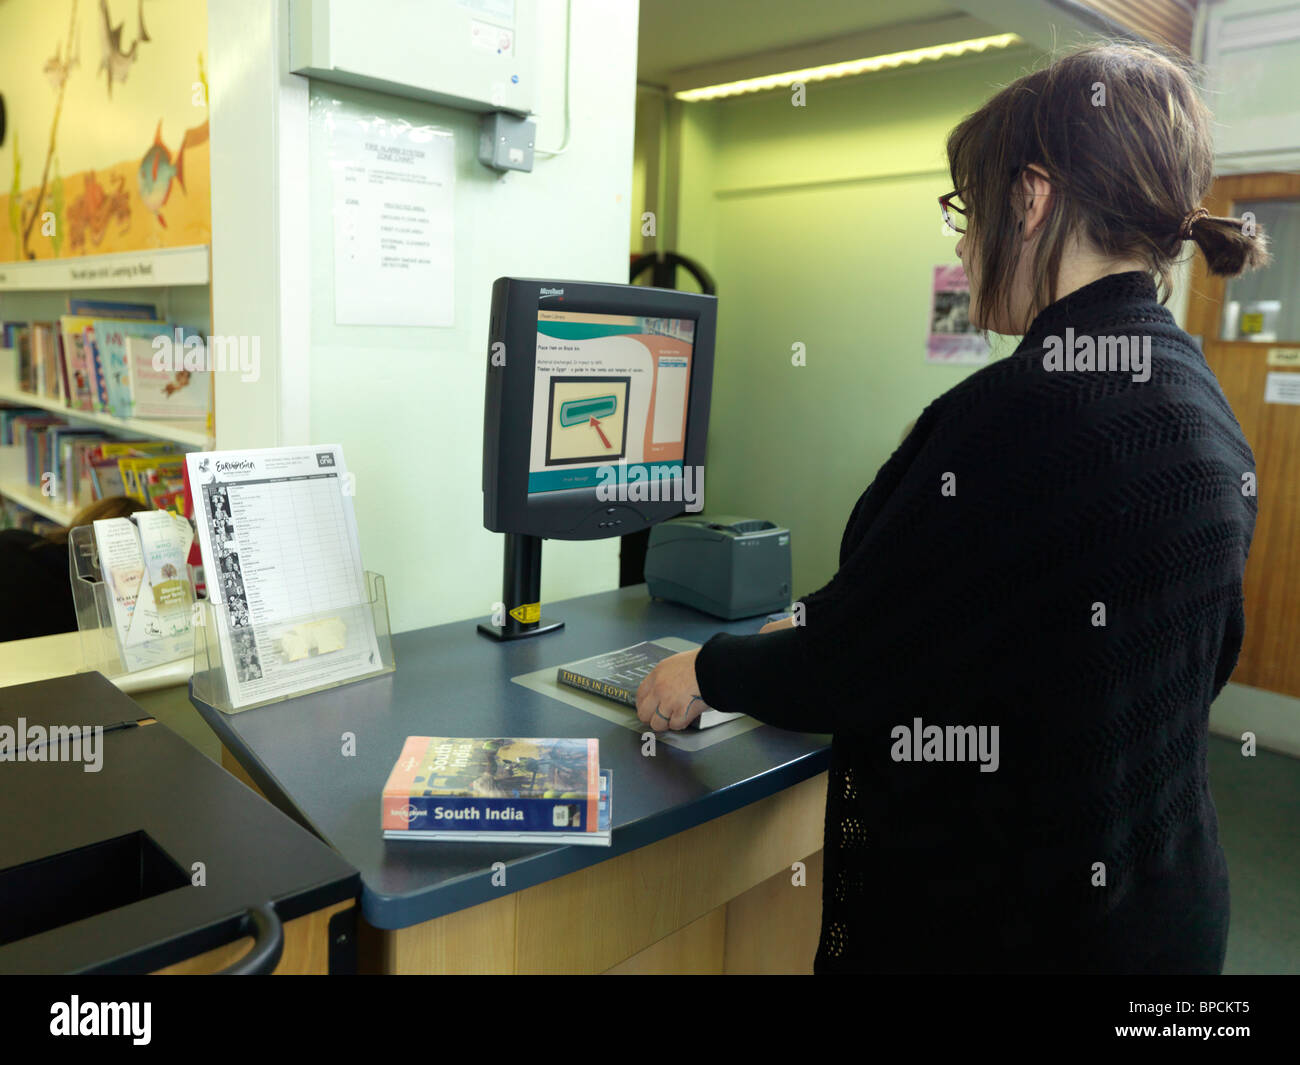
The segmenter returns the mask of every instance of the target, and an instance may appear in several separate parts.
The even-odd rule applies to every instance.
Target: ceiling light
[[[981,53],[992,48],[1003,49],[1023,42],[1015,33],[996,35],[808,68],[674,92],[675,99],[686,101],[707,100],[786,87],[792,84],[858,75],[972,53]]]

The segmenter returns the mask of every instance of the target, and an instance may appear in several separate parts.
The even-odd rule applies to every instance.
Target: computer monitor
[[[699,504],[711,390],[716,313],[716,297],[634,285],[502,278],[494,283],[485,404],[483,465],[484,525],[492,531],[574,540],[600,538],[638,531]]]
[[[519,570],[539,568],[541,538],[581,540],[629,534],[684,512],[701,510],[716,321],[716,297],[636,285],[500,277],[494,284],[489,335],[483,454],[484,526],[507,535],[507,604],[510,599],[510,552],[524,548],[538,559],[515,558]],[[511,538],[534,538],[538,543],[517,544]]]

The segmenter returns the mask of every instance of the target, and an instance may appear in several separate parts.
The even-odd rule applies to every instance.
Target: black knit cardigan
[[[704,701],[788,729],[832,734],[818,972],[1218,972],[1222,969],[1228,921],[1228,880],[1207,773],[1207,711],[1235,665],[1244,632],[1242,579],[1256,514],[1253,455],[1202,353],[1161,305],[1148,275],[1125,273],[1103,277],[1045,308],[1013,354],[982,368],[930,404],[856,504],[843,535],[839,570],[825,587],[803,598],[803,626],[757,636],[715,635],[700,652],[695,666]],[[1113,365],[1127,348],[1127,369],[1105,368],[1083,359],[1090,345]]]

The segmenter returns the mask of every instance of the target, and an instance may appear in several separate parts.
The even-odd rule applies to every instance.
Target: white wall
[[[481,448],[488,319],[492,281],[503,274],[624,282],[627,274],[635,96],[637,4],[573,0],[569,148],[559,157],[538,157],[533,173],[500,176],[477,163],[477,115],[321,82],[311,87],[309,244],[296,253],[310,262],[310,347],[306,384],[312,441],[343,444],[350,470],[356,474],[356,508],[366,567],[387,575],[393,627],[397,631],[463,618],[486,617],[501,594],[502,537],[482,528]],[[334,323],[331,182],[321,104],[335,99],[344,110],[448,127],[456,136],[455,326],[448,328],[338,326]],[[617,540],[578,543],[546,542],[543,554],[543,610],[547,601],[617,587]],[[563,136],[564,2],[539,3],[538,147],[557,148]]]

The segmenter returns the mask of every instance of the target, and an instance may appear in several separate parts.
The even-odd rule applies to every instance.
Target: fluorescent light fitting
[[[1023,42],[1014,32],[996,35],[808,68],[675,92],[674,98],[685,101],[707,100],[786,87],[797,82],[817,81],[875,72],[972,53],[981,53],[992,48],[1003,49]]]

